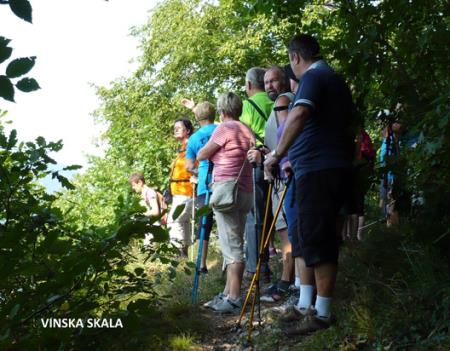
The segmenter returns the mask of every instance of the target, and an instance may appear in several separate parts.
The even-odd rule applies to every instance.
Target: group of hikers
[[[278,281],[268,287],[261,297],[263,301],[276,302],[284,300],[279,320],[287,335],[305,334],[326,328],[331,324],[331,304],[338,268],[339,247],[342,238],[361,239],[364,222],[364,198],[375,155],[370,138],[357,120],[350,90],[344,79],[323,60],[317,40],[310,35],[300,34],[291,39],[288,46],[289,65],[267,68],[252,67],[245,73],[245,88],[248,99],[244,101],[234,92],[220,94],[215,106],[209,102],[198,103],[184,98],[181,103],[192,111],[199,128],[196,132],[189,118],[180,118],[173,123],[174,135],[181,147],[172,164],[169,177],[171,205],[167,218],[161,218],[158,224],[167,224],[171,240],[178,245],[181,254],[187,255],[191,240],[191,216],[193,209],[209,205],[213,211],[199,219],[196,239],[202,238],[200,273],[208,273],[206,262],[211,229],[215,220],[226,279],[225,289],[203,306],[219,312],[237,312],[242,308],[241,287],[243,279],[251,279],[258,268],[262,281],[270,281],[269,248],[260,244],[272,222],[281,243],[283,269]],[[159,193],[147,185],[142,174],[135,173],[130,176],[131,188],[142,195],[148,210],[146,215],[156,216],[164,212],[165,202]],[[178,216],[173,215],[181,204],[185,206]],[[215,123],[216,113],[220,116],[220,124]],[[145,244],[150,244],[150,238],[146,236]]]

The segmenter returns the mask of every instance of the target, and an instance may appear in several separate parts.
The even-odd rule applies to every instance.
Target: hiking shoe
[[[323,318],[317,316],[314,310],[308,310],[308,311],[304,318],[293,324],[284,330],[284,333],[288,336],[303,335],[316,332],[316,331],[323,330],[329,328],[331,323],[329,318]]]
[[[304,310],[304,309],[300,310],[296,305],[293,305],[293,306],[286,308],[284,312],[282,314],[278,319],[278,323],[281,324],[291,324],[291,323],[299,321],[303,319],[307,313],[308,310]]]
[[[229,298],[224,298],[212,307],[214,311],[222,313],[239,313],[240,310],[242,306],[241,301],[240,299],[232,299],[228,297]]]
[[[217,294],[219,295],[213,296],[215,297],[211,300],[203,304],[203,307],[210,308],[212,309],[214,306],[225,298],[225,295],[222,293]]]
[[[266,296],[267,295],[271,295],[276,292],[278,288],[277,283],[274,283],[270,285],[269,286],[265,291]]]
[[[208,272],[208,270],[206,266],[204,267],[202,267],[199,272],[201,274],[207,274]]]

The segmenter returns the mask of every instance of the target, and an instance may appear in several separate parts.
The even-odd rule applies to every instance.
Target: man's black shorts
[[[323,262],[337,262],[338,258],[338,249],[339,239],[337,229],[337,222],[338,214],[342,206],[346,201],[351,185],[351,170],[337,168],[317,171],[308,173],[296,180],[296,198],[299,208],[297,218],[298,227],[294,241],[298,242],[298,245],[293,245],[293,257],[302,257],[305,261],[306,265],[310,267]]]
[[[204,229],[205,231],[204,236],[204,240],[209,241],[210,235],[212,229],[213,223],[213,212],[211,211],[206,217],[206,221],[204,225]],[[206,200],[206,194],[202,194],[197,197],[197,205],[198,209],[203,208],[201,207],[205,206]],[[198,229],[196,232],[196,239],[198,240],[200,237],[200,233],[203,223],[202,225],[203,216],[199,218],[198,223]]]

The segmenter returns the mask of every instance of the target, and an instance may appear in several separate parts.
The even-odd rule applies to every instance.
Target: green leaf
[[[153,236],[152,241],[155,242],[164,242],[169,240],[169,236],[168,231],[163,228],[160,226],[152,226],[149,231]]]
[[[82,168],[82,166],[78,165],[71,165],[63,168],[64,171],[77,170]]]
[[[196,268],[196,263],[192,262],[193,261],[190,261],[186,262],[186,265],[191,268]]]
[[[3,341],[9,338],[11,333],[11,330],[9,328],[1,335],[0,336],[0,341]]]
[[[4,98],[4,99],[9,101],[14,102],[14,88],[11,82],[7,76],[1,75],[0,78],[0,97]]]
[[[6,69],[6,75],[10,78],[15,78],[23,75],[27,73],[32,69],[35,64],[35,60],[36,58],[37,57],[33,56],[31,57],[19,58],[14,60],[9,63]]]
[[[69,180],[65,177],[61,175],[57,174],[56,177],[63,187],[67,189],[71,190],[75,189],[75,186],[71,184]]]
[[[10,47],[8,47],[10,40],[4,37],[1,37],[0,35],[0,63],[4,62],[6,60],[11,56],[12,52],[12,48]]]
[[[47,302],[46,300],[47,304],[51,304],[61,298],[61,295],[55,295],[53,296],[48,299],[47,298]]]
[[[134,269],[135,274],[138,276],[140,276],[144,273],[144,269],[140,267],[138,267]]]
[[[31,5],[28,0],[9,0],[9,4],[12,11],[15,15],[24,20],[31,23],[32,21],[32,9]]]
[[[24,92],[29,92],[34,91],[40,89],[40,87],[37,81],[33,78],[23,78],[18,82],[16,83],[16,87],[20,90]]]
[[[16,316],[20,308],[20,304],[16,304],[11,310],[9,314],[9,318],[12,319]]]
[[[212,211],[210,207],[207,205],[206,205],[202,207],[196,212],[196,218],[199,218],[203,216],[207,215]]]
[[[17,137],[17,132],[14,128],[10,133],[7,144],[6,148],[7,150],[11,150],[16,144],[18,140]]]
[[[45,138],[41,136],[38,136],[36,139],[36,143],[40,146],[45,146],[46,144]]]
[[[175,210],[173,214],[173,219],[175,220],[180,216],[184,209],[186,205],[184,204],[180,204],[182,205],[178,205]]]

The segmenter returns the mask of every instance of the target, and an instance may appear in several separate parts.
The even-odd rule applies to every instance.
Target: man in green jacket
[[[241,115],[240,120],[252,129],[256,137],[257,144],[264,145],[264,132],[266,124],[273,107],[273,102],[269,97],[265,91],[264,82],[265,69],[257,67],[253,67],[248,70],[246,74],[246,92],[249,98],[243,104],[243,111]],[[260,167],[254,169],[255,189],[255,200],[256,208],[252,208],[247,217],[245,234],[246,246],[246,269],[249,276],[256,272],[257,254],[259,250],[263,224],[265,205],[267,199],[268,189],[268,184],[264,179],[264,172]],[[264,257],[261,269],[266,282],[270,282],[270,274],[268,266],[268,252]]]

